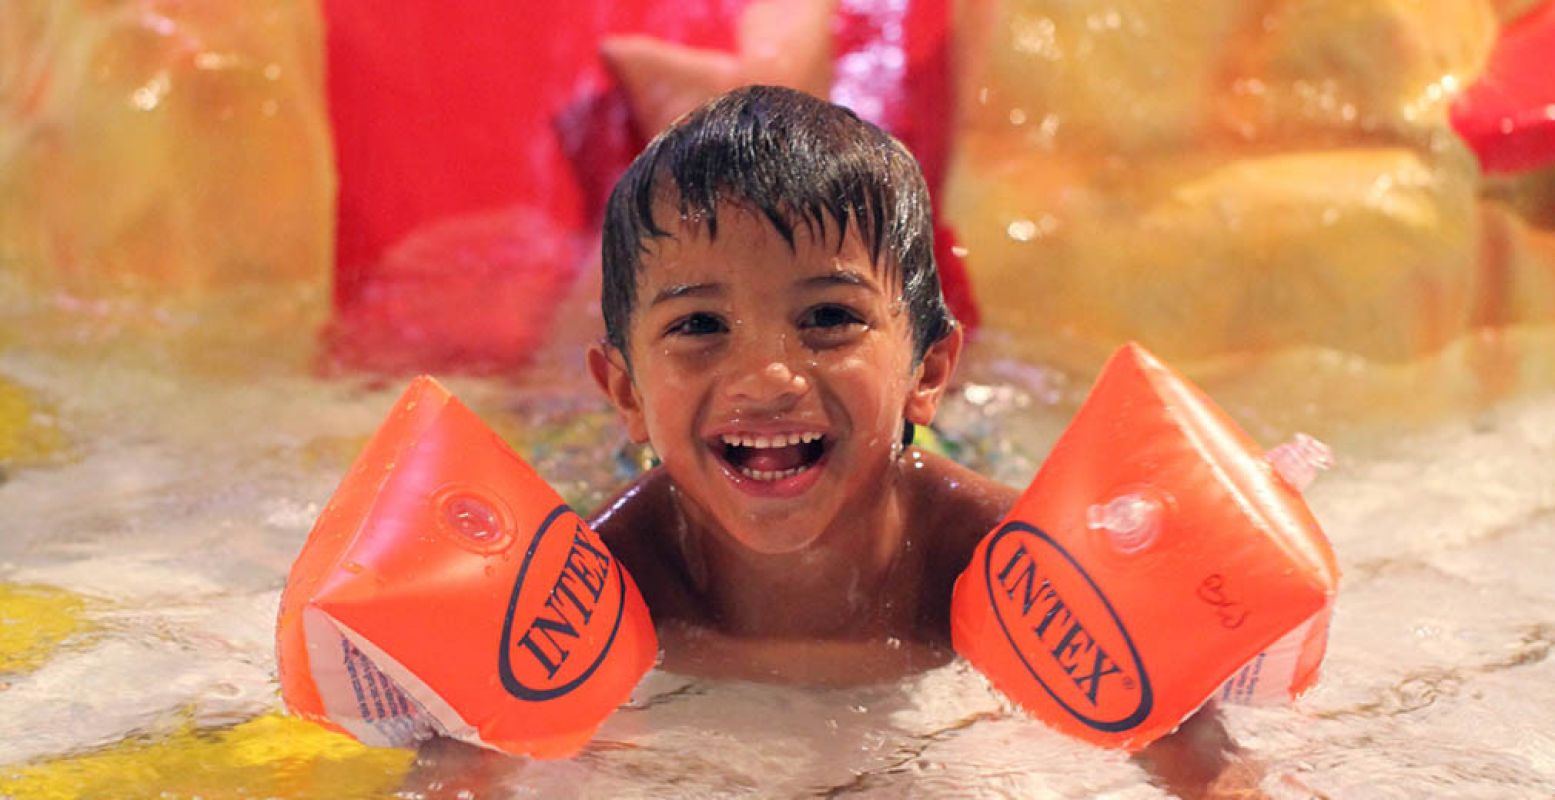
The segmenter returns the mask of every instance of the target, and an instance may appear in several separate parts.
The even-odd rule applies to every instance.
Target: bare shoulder
[[[1019,490],[973,471],[947,458],[914,448],[907,455],[914,484],[916,518],[924,521],[940,553],[963,564],[978,543],[1008,512],[1018,498]]]
[[[913,448],[906,456],[913,499],[913,537],[925,545],[926,558],[922,565],[919,605],[919,627],[926,641],[948,643],[950,638],[949,618],[955,580],[966,569],[979,542],[1001,521],[1018,498],[1017,490],[973,471],[949,459]]]
[[[617,548],[626,549],[642,544],[645,539],[652,536],[651,532],[669,523],[673,508],[669,495],[669,479],[661,467],[650,470],[622,488],[593,512],[588,523],[613,550]]]
[[[636,584],[655,619],[700,619],[702,615],[689,590],[685,569],[671,541],[670,533],[678,523],[676,506],[671,495],[671,482],[663,468],[654,468],[624,487],[592,514],[588,523],[600,536],[613,556],[619,560]]]

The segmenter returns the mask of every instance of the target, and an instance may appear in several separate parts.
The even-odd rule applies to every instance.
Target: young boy
[[[964,335],[945,307],[932,254],[930,201],[918,165],[897,141],[849,111],[793,90],[751,86],[724,95],[686,116],[654,140],[618,183],[607,206],[603,250],[603,307],[608,339],[588,351],[588,369],[618,411],[633,442],[649,442],[662,462],[605,505],[591,521],[636,580],[659,626],[670,667],[744,677],[829,682],[875,679],[948,660],[951,587],[977,544],[1013,504],[1017,493],[940,457],[909,446],[911,425],[928,425],[956,367]]]

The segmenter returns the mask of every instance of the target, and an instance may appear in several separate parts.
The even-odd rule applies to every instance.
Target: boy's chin
[[[809,531],[800,526],[778,522],[767,525],[756,522],[747,521],[743,528],[727,529],[731,539],[747,550],[757,554],[770,556],[792,554],[805,550],[819,538],[820,530]]]

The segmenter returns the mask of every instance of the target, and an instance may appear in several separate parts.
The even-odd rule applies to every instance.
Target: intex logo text
[[[620,565],[608,553],[596,535],[565,505],[551,511],[531,540],[519,570],[504,619],[499,656],[499,673],[503,686],[512,696],[529,701],[542,701],[565,695],[585,682],[606,658],[621,624],[625,600],[624,583]],[[537,553],[547,541],[559,536],[567,537],[567,551],[541,600],[533,592],[525,593],[525,581]]]
[[[995,533],[987,547],[984,567],[989,599],[997,621],[1028,672],[1058,705],[1085,725],[1100,731],[1117,732],[1133,729],[1149,715],[1153,705],[1151,686],[1134,644],[1113,607],[1081,565],[1043,530],[1019,521],[1007,523]]]

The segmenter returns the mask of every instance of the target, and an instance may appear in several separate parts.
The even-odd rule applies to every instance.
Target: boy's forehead
[[[879,281],[885,273],[871,256],[856,224],[847,225],[846,236],[839,236],[843,227],[826,213],[812,219],[793,211],[779,214],[791,227],[792,240],[786,239],[775,223],[762,210],[743,200],[721,196],[711,210],[692,208],[683,211],[675,194],[657,191],[652,210],[655,225],[667,235],[645,237],[636,280],[638,284],[680,279],[685,273],[695,271],[731,275],[755,268],[753,254],[778,247],[784,257],[761,260],[763,269],[769,269],[774,261],[791,267],[797,280],[823,273],[864,272]]]

